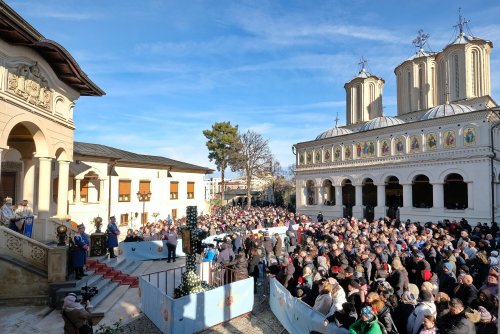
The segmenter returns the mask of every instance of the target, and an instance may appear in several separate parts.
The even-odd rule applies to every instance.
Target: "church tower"
[[[493,46],[492,42],[488,41],[468,35],[464,32],[468,22],[459,13],[459,21],[456,26],[458,34],[454,41],[445,47],[436,57],[438,72],[437,76],[438,96],[438,104],[443,104],[447,102],[453,102],[490,95],[490,53]]]
[[[414,111],[427,109],[437,105],[436,74],[436,53],[425,51],[424,46],[429,37],[429,35],[420,30],[419,34],[413,42],[418,51],[411,57],[406,60],[395,69],[397,84],[397,105],[398,115],[406,114]]]
[[[366,67],[365,68],[367,61],[363,59],[360,62],[361,69],[356,77],[349,82],[345,84],[346,96],[346,119],[347,125],[366,122],[377,117],[382,116],[383,112],[382,107],[382,91],[384,83],[384,80],[367,72]]]

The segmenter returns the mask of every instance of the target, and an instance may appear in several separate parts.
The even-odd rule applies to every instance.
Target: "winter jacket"
[[[276,240],[275,244],[273,248],[274,253],[277,257],[281,257],[282,253],[283,243],[282,239],[279,236]]]
[[[415,309],[409,316],[407,322],[407,334],[417,334],[423,321],[425,315],[432,315],[435,317],[437,313],[435,304],[432,302],[422,302],[417,305]]]
[[[476,329],[473,323],[466,318],[464,312],[454,315],[449,313],[437,320],[436,326],[440,333],[453,334],[476,334]]]
[[[464,306],[470,306],[473,301],[477,299],[478,292],[477,288],[473,285],[469,285],[461,284],[458,289],[455,293],[455,297],[460,299],[463,302]]]
[[[383,332],[379,323],[376,317],[375,316],[375,320],[367,322],[363,321],[361,317],[349,327],[349,334],[382,334]]]
[[[319,312],[324,315],[328,314],[331,308],[333,300],[332,299],[331,295],[328,293],[324,293],[319,295],[318,296],[315,300],[314,304],[313,309]]]
[[[340,310],[342,310],[342,304],[346,302],[347,302],[346,295],[344,290],[340,288],[338,291],[333,294],[332,295],[332,305],[330,310],[327,315],[327,316],[331,316],[332,315],[336,312]]]
[[[388,278],[386,279],[389,283],[394,289],[394,293],[400,298],[404,291],[408,289],[408,285],[409,283],[408,278],[408,274],[406,270],[402,269],[403,270],[394,270]]]

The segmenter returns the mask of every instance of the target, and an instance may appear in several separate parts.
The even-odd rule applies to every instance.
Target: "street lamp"
[[[140,190],[137,194],[138,200],[143,203],[143,209],[141,219],[141,225],[144,225],[144,220],[145,206],[145,202],[150,201],[151,197],[151,192],[143,193],[140,192]]]

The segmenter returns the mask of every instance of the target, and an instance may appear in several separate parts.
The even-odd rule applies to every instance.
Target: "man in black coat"
[[[463,277],[463,282],[459,286],[455,293],[455,297],[461,300],[465,306],[470,306],[473,301],[477,299],[478,292],[477,288],[473,285],[473,279],[471,275],[465,275],[464,279]]]
[[[436,326],[440,333],[453,334],[475,334],[476,332],[474,324],[466,318],[464,310],[464,306],[461,300],[454,297],[450,302],[450,312],[437,319]]]

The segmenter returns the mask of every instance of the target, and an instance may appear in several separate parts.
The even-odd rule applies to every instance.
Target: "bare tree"
[[[268,143],[268,140],[264,139],[261,135],[249,129],[247,132],[240,136],[242,147],[240,151],[239,158],[238,169],[245,175],[247,188],[247,208],[251,207],[251,183],[254,176],[263,176],[269,173],[271,168],[272,156]]]
[[[274,204],[283,205],[285,202],[285,197],[291,192],[294,187],[290,180],[286,179],[285,175],[286,171],[282,168],[280,162],[273,158],[270,165],[270,171],[269,173],[271,177],[268,183],[268,187],[271,189],[273,198],[272,203]]]

